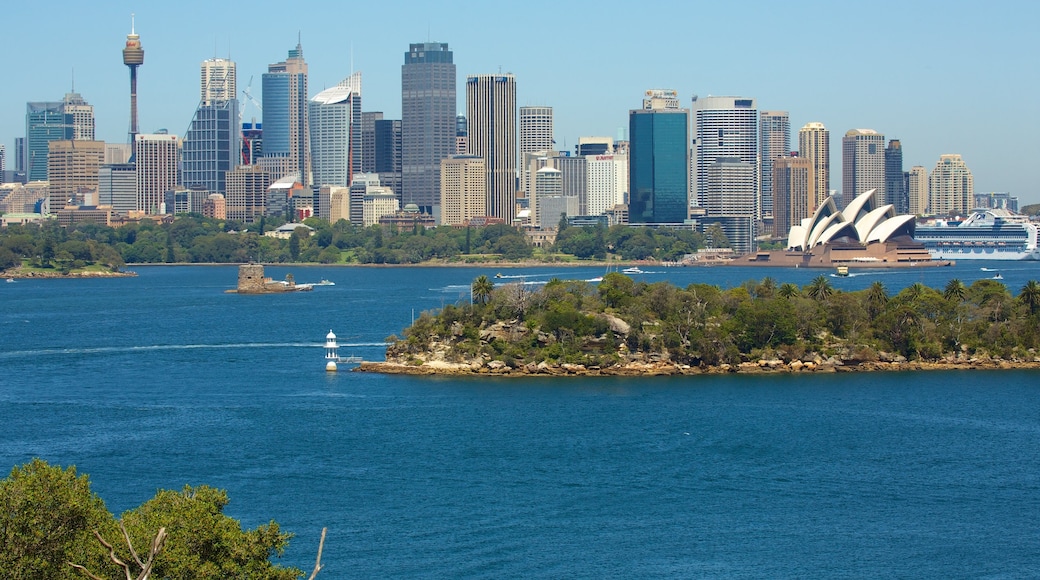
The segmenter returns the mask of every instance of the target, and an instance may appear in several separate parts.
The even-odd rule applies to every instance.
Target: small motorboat
[[[314,285],[319,286],[331,286],[335,285],[335,283],[329,280],[325,279],[321,279],[319,282],[314,284]]]
[[[636,267],[630,267],[622,270],[622,273],[629,274],[640,274],[644,273],[640,268]]]

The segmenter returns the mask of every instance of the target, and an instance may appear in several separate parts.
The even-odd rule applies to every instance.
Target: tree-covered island
[[[803,287],[767,278],[729,289],[699,283],[680,288],[665,282],[649,284],[612,272],[598,284],[554,279],[540,288],[518,282],[499,286],[483,275],[472,282],[472,302],[423,313],[400,337],[389,336],[385,362],[363,363],[358,370],[410,374],[579,375],[656,375],[737,372],[819,372],[948,368],[1040,368],[1040,283],[1029,280],[1015,297],[997,280],[978,280],[969,286],[955,279],[939,290],[916,283],[891,296],[880,281],[865,290],[846,292],[834,288],[822,274]]]

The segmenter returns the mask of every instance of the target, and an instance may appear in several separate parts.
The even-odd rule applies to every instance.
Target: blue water
[[[439,379],[324,372],[322,342],[330,327],[340,336],[341,353],[381,359],[383,339],[407,326],[413,314],[467,297],[470,280],[498,269],[268,267],[276,279],[291,271],[301,283],[327,278],[337,284],[287,296],[241,296],[222,293],[236,281],[234,267],[146,267],[137,278],[114,280],[24,280],[0,285],[0,470],[40,457],[90,474],[94,489],[115,513],[136,507],[160,489],[205,484],[228,489],[228,513],[250,528],[273,519],[295,535],[283,562],[310,570],[322,526],[330,528],[320,578],[455,577],[1040,577],[1040,373],[1023,371],[795,376],[544,380]],[[991,275],[979,267],[998,267],[1014,293],[1029,279],[1040,279],[1040,265],[973,263],[949,268],[875,272],[831,281],[837,288],[857,289],[881,279],[892,293],[913,282],[939,287],[954,276],[968,283]],[[806,283],[822,271],[733,268],[676,268],[636,276],[647,281],[706,282],[728,287],[768,275],[780,282]],[[602,268],[500,270],[529,282],[602,275]]]

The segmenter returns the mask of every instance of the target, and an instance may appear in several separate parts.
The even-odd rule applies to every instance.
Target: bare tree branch
[[[309,578],[309,580],[314,580],[317,575],[323,567],[321,564],[321,559],[323,548],[324,543],[326,536],[327,531],[327,527],[323,527],[317,555],[315,567],[312,573]]]
[[[140,574],[135,579],[128,564],[117,557],[113,546],[105,540],[96,529],[93,533],[98,540],[109,552],[109,559],[124,570],[126,580],[148,580],[149,576],[154,565],[154,560],[161,549],[167,537],[166,527],[160,528],[152,543],[146,562],[142,562],[133,547],[122,520],[119,524],[131,554],[141,570]],[[95,575],[81,565],[69,562],[70,566],[86,575],[93,580],[106,580]],[[320,560],[320,547],[319,549],[319,562]],[[324,531],[322,541],[324,541]]]

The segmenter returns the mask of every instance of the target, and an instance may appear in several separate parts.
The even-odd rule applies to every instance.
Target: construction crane
[[[241,91],[256,108],[258,110],[262,112],[262,106],[260,102],[251,94],[251,85],[253,81],[253,76],[251,76],[248,84],[245,89]]]
[[[247,132],[242,121],[244,106],[239,108],[239,126],[242,131],[242,163],[246,165],[255,164],[253,139],[255,135],[258,135],[256,116],[252,117],[251,130]],[[262,104],[251,94],[251,87],[254,77],[251,76],[248,84],[242,91],[243,95],[262,113]]]

